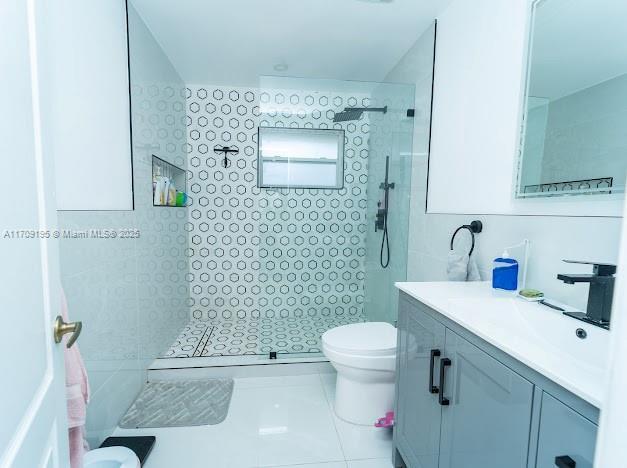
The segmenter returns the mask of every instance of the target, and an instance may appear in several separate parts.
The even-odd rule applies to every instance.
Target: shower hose
[[[389,206],[388,191],[386,188],[384,199],[385,212],[384,219],[384,224],[383,233],[380,252],[380,264],[384,269],[388,267],[390,262],[390,249],[388,231],[388,214]],[[385,261],[384,260],[384,250],[386,250]]]

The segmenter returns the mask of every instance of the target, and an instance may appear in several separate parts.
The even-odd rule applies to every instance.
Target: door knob
[[[82,322],[78,321],[76,322],[64,323],[62,316],[57,316],[55,320],[54,327],[54,339],[56,343],[60,343],[62,340],[62,338],[65,334],[72,333],[72,335],[68,340],[66,345],[68,349],[75,343],[79,336],[81,332],[82,328]]]

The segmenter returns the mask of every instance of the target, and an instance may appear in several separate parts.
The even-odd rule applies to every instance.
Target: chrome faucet
[[[590,284],[587,308],[586,313],[578,312],[564,312],[564,314],[604,328],[609,329],[611,314],[613,294],[615,281],[616,265],[610,264],[580,261],[564,260],[564,262],[572,264],[580,264],[593,265],[593,274],[558,274],[557,278],[567,284],[572,284],[585,282]]]

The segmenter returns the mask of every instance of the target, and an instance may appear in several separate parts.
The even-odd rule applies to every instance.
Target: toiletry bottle
[[[518,286],[518,278],[519,264],[515,259],[509,258],[509,253],[505,250],[501,257],[495,259],[493,263],[492,286],[496,289],[501,289],[511,291],[517,290]]]
[[[171,180],[168,177],[164,177],[164,185],[163,189],[162,202],[161,204],[167,206],[168,204],[168,196],[169,196]]]
[[[170,206],[176,206],[176,188],[175,184],[173,180],[170,180],[170,183],[168,188],[167,199],[167,205]]]
[[[183,192],[177,191],[176,204],[176,206],[180,207],[185,206],[187,199],[187,195]]]
[[[157,188],[159,184],[159,180],[161,175],[161,170],[160,166],[156,165],[155,166],[153,162],[153,204],[158,204],[158,193]]]
[[[163,194],[164,196],[165,182],[166,178],[162,176],[156,176],[156,183],[154,192],[153,205],[160,206],[164,205],[164,199]]]

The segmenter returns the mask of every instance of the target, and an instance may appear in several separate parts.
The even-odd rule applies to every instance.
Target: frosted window
[[[299,129],[287,128],[259,127],[259,148],[258,183],[259,187],[289,187],[312,188],[327,188],[338,189],[343,187],[344,130]]]

